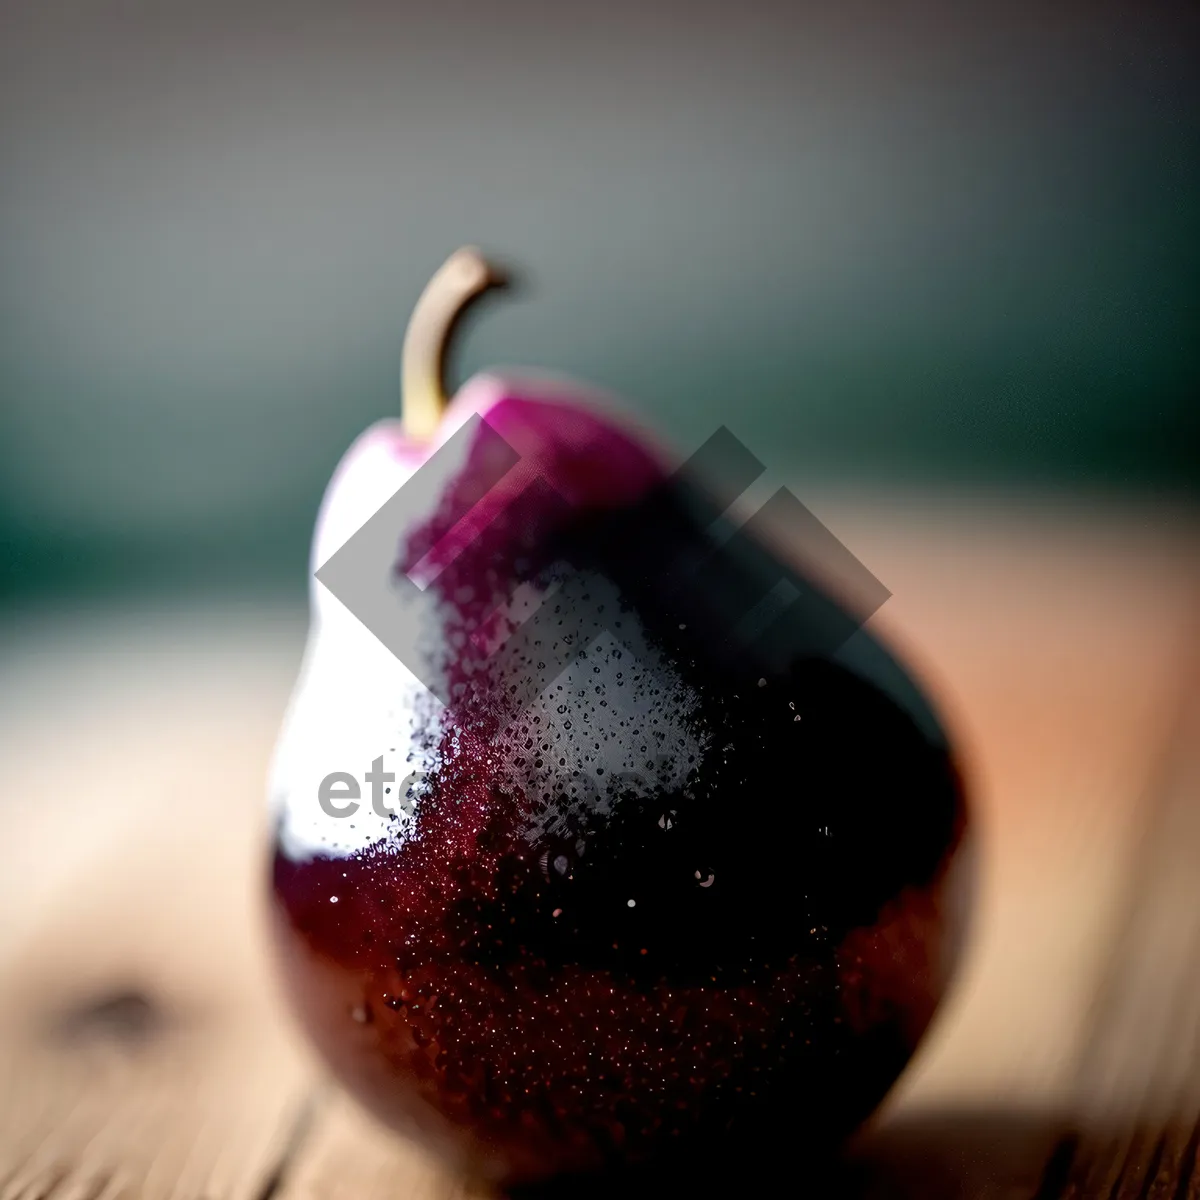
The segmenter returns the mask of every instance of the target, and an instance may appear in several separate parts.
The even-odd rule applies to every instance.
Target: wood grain
[[[1181,693],[1176,720],[1168,727],[1166,744],[1146,793],[1144,831],[1113,937],[1111,955],[1094,996],[1076,1076],[1076,1109],[1079,1128],[1062,1194],[1089,1195],[1097,1187],[1116,1197],[1162,1197],[1177,1200],[1200,1196],[1197,1148],[1200,1137],[1200,627],[1197,623],[1191,654],[1181,665]]]
[[[900,500],[885,506],[841,504],[816,511],[894,593],[876,621],[921,668],[969,755],[981,849],[977,909],[969,956],[933,1033],[882,1113],[858,1141],[842,1195],[982,1197],[1131,1196],[1195,1200],[1200,1076],[1200,676],[1196,664],[1200,542],[1192,525],[1145,512],[996,511],[960,506],[952,520]],[[263,940],[264,783],[267,761],[303,644],[304,614],[262,606],[212,607],[33,616],[0,626],[0,813],[6,862],[0,877],[0,1200],[320,1200],[461,1195],[466,1187],[413,1147],[385,1133],[327,1082],[286,1019]]]

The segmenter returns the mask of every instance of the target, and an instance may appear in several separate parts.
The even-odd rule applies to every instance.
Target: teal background
[[[0,15],[0,594],[10,599],[155,588],[262,587],[302,594],[311,524],[326,478],[355,434],[398,407],[398,355],[405,319],[425,280],[455,246],[472,241],[524,272],[525,286],[470,327],[459,371],[510,363],[559,369],[615,390],[686,452],[721,422],[791,481],[928,487],[939,483],[1200,495],[1200,376],[1196,303],[1200,269],[1200,17],[1186,6],[840,6],[438,5],[37,5],[21,0]]]

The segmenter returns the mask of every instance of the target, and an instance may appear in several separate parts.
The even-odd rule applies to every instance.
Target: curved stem
[[[432,439],[449,399],[446,391],[445,371],[450,343],[461,318],[470,303],[490,288],[504,285],[507,281],[503,273],[474,247],[464,247],[455,252],[434,275],[422,293],[414,309],[405,333],[401,363],[402,419],[406,435],[417,441]]]

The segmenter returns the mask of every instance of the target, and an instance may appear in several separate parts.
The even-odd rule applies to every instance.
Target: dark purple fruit
[[[948,983],[962,924],[963,789],[940,726],[908,677],[844,609],[754,540],[716,549],[711,528],[722,507],[701,478],[673,476],[656,449],[571,397],[490,377],[468,383],[447,413],[438,445],[455,436],[452,464],[406,513],[378,586],[396,569],[427,585],[394,593],[409,653],[406,668],[319,583],[305,670],[277,756],[274,921],[288,991],[301,1020],[337,1076],[378,1116],[504,1186],[576,1172],[687,1159],[767,1128],[816,1145],[850,1132],[878,1103],[907,1063]],[[328,494],[313,556],[323,564],[430,453],[387,425],[368,433],[350,454]],[[765,630],[746,615],[782,575],[800,600]]]

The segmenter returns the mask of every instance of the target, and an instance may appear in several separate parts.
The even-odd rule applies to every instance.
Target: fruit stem
[[[401,367],[401,418],[407,436],[420,442],[432,439],[448,403],[445,375],[450,343],[464,313],[473,301],[489,289],[506,285],[508,277],[474,247],[463,247],[456,251],[433,276],[418,299],[405,333]]]

